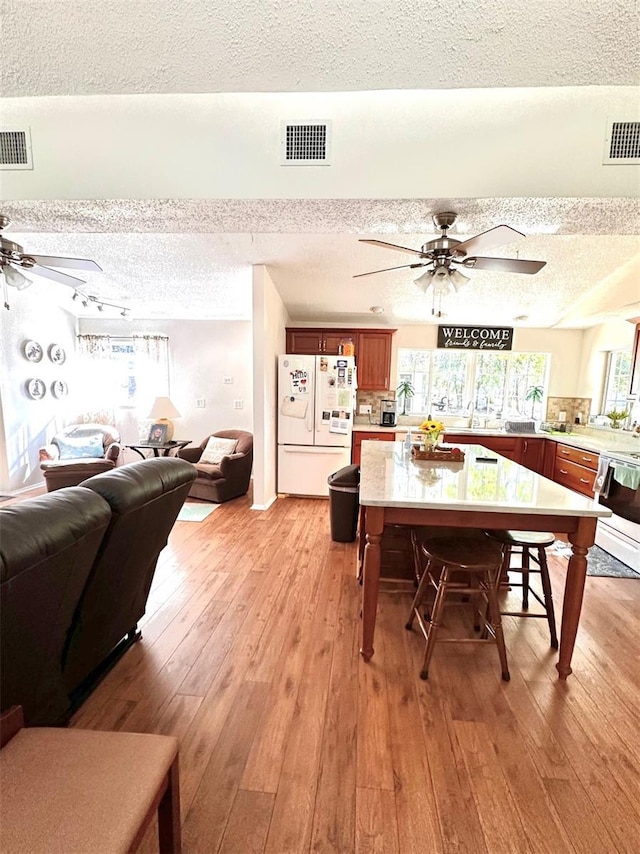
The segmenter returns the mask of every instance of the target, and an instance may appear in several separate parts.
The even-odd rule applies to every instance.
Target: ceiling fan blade
[[[461,252],[468,255],[471,252],[483,252],[508,243],[525,238],[524,234],[506,225],[499,225],[475,236],[455,246],[455,253]]]
[[[26,271],[29,273],[33,273],[60,283],[76,288],[86,284],[85,281],[61,272],[36,264],[36,265]]]
[[[427,265],[431,262],[427,262],[425,263],[417,263],[392,267],[361,274],[357,274],[352,277],[355,278],[372,275],[383,272],[400,269],[412,268],[419,268]]]
[[[519,259],[514,259],[483,257],[466,257],[462,263],[462,266],[480,270],[493,270],[505,272],[510,272],[530,274],[535,274],[546,265],[546,261],[538,261]]]
[[[420,250],[405,247],[374,239],[359,239],[359,242],[361,242],[392,249],[398,251],[419,255],[418,256],[424,257],[424,253]]]
[[[24,253],[21,257],[33,259],[38,264],[43,265],[89,271],[102,272],[102,268],[94,261],[89,259],[69,258],[57,256],[53,256],[30,254]]]

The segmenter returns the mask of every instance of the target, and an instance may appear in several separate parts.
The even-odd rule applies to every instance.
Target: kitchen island
[[[597,519],[611,515],[605,507],[479,445],[461,445],[466,457],[462,463],[442,463],[438,461],[415,461],[406,452],[402,443],[364,441],[362,445],[360,495],[363,523],[361,534],[364,544],[361,656],[368,662],[375,651],[373,645],[380,576],[381,540],[385,524],[416,526],[428,525],[488,529],[509,529],[566,533],[572,548],[566,575],[560,641],[559,661],[556,665],[561,679],[566,679],[571,672],[571,661],[580,617],[586,574],[588,549],[594,544]]]

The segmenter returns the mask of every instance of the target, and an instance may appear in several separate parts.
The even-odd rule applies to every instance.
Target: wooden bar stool
[[[498,543],[481,534],[462,538],[453,536],[428,538],[421,541],[419,547],[426,560],[406,627],[410,631],[416,618],[426,641],[425,655],[420,677],[427,680],[429,667],[448,594],[459,593],[468,596],[476,614],[475,629],[484,628],[482,635],[476,638],[445,638],[441,642],[496,643],[504,682],[510,679],[497,594],[497,589],[502,562],[502,550]],[[423,616],[419,609],[430,588],[435,589],[435,597],[430,615]],[[485,607],[477,607],[480,600]]]
[[[178,740],[172,736],[45,727],[22,728],[22,708],[15,705],[1,715],[0,723],[0,776],[3,812],[0,831],[0,849],[5,854],[126,854],[138,848],[151,821],[158,815],[159,851],[163,854],[180,854],[181,846],[178,771]]]
[[[558,642],[552,593],[546,553],[546,548],[556,542],[553,534],[544,532],[509,530],[487,530],[486,535],[492,540],[502,545],[503,553],[502,576],[514,571],[522,574],[522,583],[509,582],[511,587],[522,587],[522,611],[500,611],[503,616],[547,618],[550,634],[550,646],[558,650]],[[530,584],[530,573],[540,575],[543,596],[542,598]],[[529,611],[529,594],[531,594],[543,608],[543,613]],[[519,555],[521,559],[520,566],[511,566],[512,555]],[[537,565],[537,569],[531,567],[531,561]]]

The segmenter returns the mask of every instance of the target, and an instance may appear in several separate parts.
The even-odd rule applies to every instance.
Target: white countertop
[[[469,436],[469,441],[473,441],[474,437],[487,436],[506,437],[539,438],[556,442],[585,450],[606,454],[625,461],[633,461],[632,453],[640,453],[640,440],[632,438],[630,434],[624,435],[624,445],[617,436],[614,441],[609,432],[603,432],[603,436],[584,435],[580,433],[543,432],[529,433],[510,433],[502,429],[468,428],[451,427],[446,429],[445,434]],[[354,424],[353,433],[385,433],[405,435],[411,429],[414,433],[418,433],[418,427],[413,426],[399,425],[395,427],[386,427],[375,425]],[[635,461],[640,465],[640,459]]]
[[[611,511],[591,499],[585,497],[479,445],[460,445],[466,456],[463,463],[448,463],[414,460],[406,453],[402,442],[366,441],[362,442],[360,504],[367,506],[469,510],[521,513],[525,512],[536,515],[564,515],[598,517],[610,517]],[[493,463],[479,462],[479,457],[497,459]]]

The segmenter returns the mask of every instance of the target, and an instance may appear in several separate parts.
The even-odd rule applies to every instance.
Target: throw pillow
[[[60,459],[95,458],[102,458],[104,455],[104,448],[102,436],[98,434],[97,435],[74,438],[57,438],[56,443],[60,452]]]
[[[234,453],[237,445],[237,440],[222,438],[211,436],[208,441],[199,462],[207,464],[219,464],[223,457]]]

